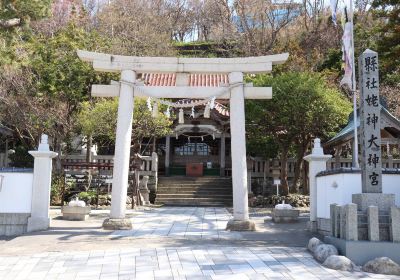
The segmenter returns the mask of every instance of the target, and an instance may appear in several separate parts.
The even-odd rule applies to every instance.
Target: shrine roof
[[[349,115],[349,119],[347,124],[341,131],[328,141],[322,145],[325,147],[331,147],[354,138],[354,123],[353,112]],[[381,125],[381,129],[385,129],[392,133],[396,133],[400,135],[400,121],[393,115],[383,106],[381,106],[381,114],[382,118]],[[361,127],[360,126],[360,120],[359,109],[357,109],[357,128]],[[389,124],[394,126],[388,126]]]

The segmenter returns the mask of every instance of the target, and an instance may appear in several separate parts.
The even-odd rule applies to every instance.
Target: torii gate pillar
[[[129,165],[132,128],[132,121],[134,105],[134,89],[132,86],[125,84],[121,84],[119,97],[116,135],[115,152],[113,171],[113,177],[111,205],[110,218],[105,220],[103,223],[103,228],[112,230],[121,229],[130,229],[133,227],[130,219],[125,218],[126,202],[128,185]],[[131,70],[121,70],[121,80],[133,83],[136,81],[136,73]]]
[[[227,230],[243,231],[248,230],[255,230],[255,223],[249,220],[248,205],[247,171],[246,156],[245,123],[244,94],[244,90],[243,85],[231,88],[230,105],[230,120],[231,142],[232,175],[233,193],[233,219],[228,222],[227,226]],[[243,72],[233,72],[229,74],[229,80],[230,84],[243,83]]]

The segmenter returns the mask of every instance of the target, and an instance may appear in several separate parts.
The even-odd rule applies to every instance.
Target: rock
[[[323,264],[323,266],[324,266],[331,269],[346,271],[353,271],[356,266],[351,260],[344,256],[332,255],[328,257]]]
[[[394,275],[400,275],[400,266],[388,257],[379,257],[381,258],[376,258],[373,260],[369,261],[363,266],[363,270],[366,272],[381,274]]]
[[[314,237],[309,240],[308,245],[307,247],[310,252],[314,253],[315,250],[318,245],[325,244],[322,241],[317,238]]]
[[[104,220],[103,225],[103,229],[108,230],[128,230],[132,229],[132,223],[130,219],[113,219],[109,218],[109,219]]]
[[[315,249],[314,254],[314,258],[318,261],[322,263],[330,256],[334,255],[338,255],[338,253],[337,249],[333,245],[327,244],[319,244]]]
[[[256,229],[255,224],[254,222],[249,220],[247,221],[239,221],[235,220],[231,219],[233,220],[229,220],[226,227],[226,230],[235,231],[255,231]]]

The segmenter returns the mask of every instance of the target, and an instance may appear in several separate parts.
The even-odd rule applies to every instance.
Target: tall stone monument
[[[362,193],[352,195],[352,203],[344,205],[330,204],[331,228],[331,236],[325,237],[325,241],[336,246],[341,254],[346,256],[358,265],[362,265],[368,261],[377,257],[386,256],[400,263],[400,208],[395,206],[395,195],[383,193],[382,183],[381,137],[380,118],[381,106],[379,100],[379,72],[378,53],[367,49],[359,58],[360,117],[361,161]]]
[[[382,172],[381,149],[381,139],[380,116],[381,107],[379,95],[379,72],[378,53],[368,49],[359,56],[359,78],[360,100],[360,120],[361,128],[360,132],[361,152],[362,194],[353,194],[353,203],[358,204],[358,211],[366,211],[369,206],[378,206],[379,210],[388,211],[390,207],[395,205],[395,199],[394,194],[382,194]]]

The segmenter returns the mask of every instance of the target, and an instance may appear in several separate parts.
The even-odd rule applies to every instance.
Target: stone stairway
[[[161,204],[175,206],[215,206],[217,207],[232,206],[232,183],[231,178],[217,177],[159,177],[155,204]]]

